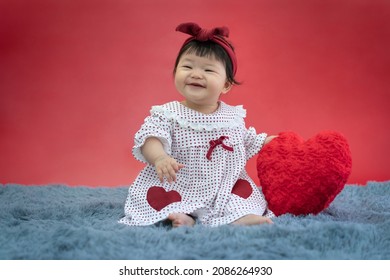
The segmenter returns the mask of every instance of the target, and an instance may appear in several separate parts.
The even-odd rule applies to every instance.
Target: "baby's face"
[[[230,90],[231,86],[227,81],[225,65],[221,61],[217,60],[213,57],[201,57],[194,54],[188,54],[183,54],[179,61],[175,74],[175,85],[177,89],[184,97],[189,108],[191,104],[197,107],[212,106],[218,106],[218,101],[221,93],[225,93]]]

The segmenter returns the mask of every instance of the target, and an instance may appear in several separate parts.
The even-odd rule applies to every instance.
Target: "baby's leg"
[[[237,225],[250,225],[267,224],[271,224],[273,223],[271,219],[267,217],[262,216],[253,214],[249,214],[249,215],[244,216],[233,222],[232,224]]]
[[[186,214],[182,213],[173,213],[168,216],[168,219],[172,222],[172,226],[174,227],[187,226],[192,226],[195,224],[195,220],[190,216]]]

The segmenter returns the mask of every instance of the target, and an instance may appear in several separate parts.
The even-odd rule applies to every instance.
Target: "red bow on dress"
[[[213,151],[218,145],[222,145],[223,148],[229,151],[233,151],[233,148],[224,144],[223,141],[224,139],[228,139],[228,137],[226,136],[221,136],[216,140],[212,140],[208,143],[210,143],[210,147],[207,153],[206,158],[209,160],[211,160],[211,155]]]

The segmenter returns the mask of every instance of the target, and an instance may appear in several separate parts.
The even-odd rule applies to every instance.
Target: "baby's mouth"
[[[205,88],[205,86],[199,83],[191,83],[187,84],[187,85],[195,87],[204,88]]]

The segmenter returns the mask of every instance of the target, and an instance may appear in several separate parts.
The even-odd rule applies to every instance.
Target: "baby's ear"
[[[224,89],[223,87],[222,93],[224,94],[230,91],[233,85],[232,83],[227,81],[225,84]]]

